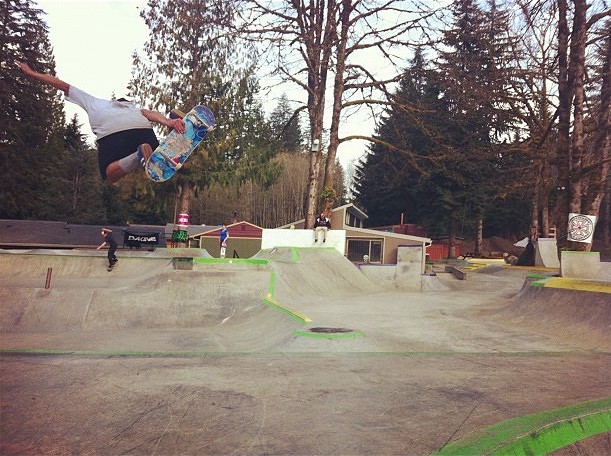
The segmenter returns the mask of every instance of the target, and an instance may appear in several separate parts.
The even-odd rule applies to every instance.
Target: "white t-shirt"
[[[130,102],[122,102],[111,100],[100,99],[92,96],[74,86],[70,85],[67,100],[76,104],[82,108],[88,113],[89,121],[92,130],[98,140],[111,134],[121,131],[140,128],[152,128],[151,122],[142,114],[141,109]]]

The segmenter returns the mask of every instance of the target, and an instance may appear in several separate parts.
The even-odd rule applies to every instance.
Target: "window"
[[[347,257],[350,261],[357,262],[362,262],[364,255],[368,255],[370,263],[381,263],[382,245],[382,240],[358,239],[347,239]]]

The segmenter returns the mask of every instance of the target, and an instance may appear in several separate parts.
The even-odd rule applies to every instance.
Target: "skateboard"
[[[162,182],[170,179],[183,164],[197,147],[206,137],[209,131],[213,130],[215,123],[215,119],[213,114],[207,106],[197,105],[184,116],[185,128],[185,132],[182,134],[174,130],[165,138],[153,152],[146,163],[145,170],[148,178],[156,182]]]

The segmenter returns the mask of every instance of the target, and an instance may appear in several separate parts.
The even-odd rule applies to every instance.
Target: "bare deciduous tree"
[[[592,73],[586,62],[587,49],[602,38],[608,41],[608,28],[606,33],[597,29],[604,18],[611,15],[611,10],[593,11],[585,0],[573,0],[570,9],[567,0],[558,0],[559,28],[558,34],[559,74],[558,86],[559,104],[558,112],[559,124],[559,134],[557,150],[559,177],[558,185],[560,189],[558,200],[557,224],[560,241],[566,240],[568,214],[586,212],[590,215],[598,216],[608,176],[609,112],[609,95],[603,92],[609,90],[609,83],[608,59],[603,74],[607,79],[602,81],[601,99],[599,105],[599,114],[596,119],[591,117],[592,113],[584,111],[587,107],[586,75]],[[593,148],[586,148],[585,126],[586,116],[597,125],[600,133]],[[573,250],[590,250],[591,244],[576,242],[569,242],[569,248]],[[608,44],[605,59],[609,58]]]
[[[334,200],[334,170],[336,154],[340,143],[354,139],[372,139],[366,135],[353,135],[340,138],[340,128],[359,107],[367,106],[374,119],[380,106],[388,103],[389,88],[400,79],[407,56],[407,46],[424,43],[426,19],[434,16],[436,12],[417,0],[334,0],[286,1],[271,3],[254,0],[235,1],[236,17],[242,19],[236,24],[235,33],[262,44],[270,66],[270,75],[284,82],[291,82],[306,92],[306,103],[310,124],[310,143],[323,142],[323,134],[328,132],[327,155],[322,193],[325,197],[325,209],[330,210]],[[313,227],[319,196],[319,176],[324,153],[322,147],[312,152],[306,203],[306,227]],[[326,128],[325,102],[331,100],[330,128]],[[333,82],[329,78],[330,72],[334,74]]]

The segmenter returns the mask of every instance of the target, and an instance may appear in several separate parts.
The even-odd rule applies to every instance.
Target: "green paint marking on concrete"
[[[295,330],[294,334],[298,336],[305,337],[323,339],[354,339],[365,335],[360,331],[341,332],[329,333],[319,333],[308,331]]]
[[[304,324],[312,320],[306,316],[293,311],[285,307],[278,303],[274,300],[269,295],[262,299],[263,303],[274,309],[278,310],[284,314],[289,316],[292,319],[302,324]]]
[[[213,351],[200,350],[184,351],[148,351],[142,350],[126,351],[98,350],[50,349],[38,349],[18,348],[16,349],[0,349],[0,355],[14,355],[18,356],[35,355],[66,356],[106,356],[129,357],[157,357],[180,358],[215,356],[220,357],[247,356],[318,356],[322,354],[349,356],[387,356],[410,357],[431,357],[436,358],[457,356],[466,357],[472,356],[481,357],[519,357],[542,356],[550,357],[583,355],[583,352],[485,352],[417,352],[399,351],[395,352],[383,351],[376,352],[372,351],[344,351],[338,350],[328,351],[324,350],[312,351],[284,351],[280,350],[260,351],[255,350]],[[610,355],[611,353],[601,352],[596,355]]]
[[[292,246],[277,246],[271,249],[266,249],[263,251],[270,252],[271,252],[278,249],[287,249],[291,251],[291,259],[286,260],[273,259],[269,261],[286,262],[299,262],[300,256],[299,258],[298,250],[296,247]]]
[[[601,281],[559,277],[555,277],[550,279],[545,283],[545,287],[580,291],[604,293],[611,293],[611,284]]]
[[[529,285],[535,287],[545,287],[546,281],[547,280],[538,280],[530,283]]]
[[[203,264],[212,264],[216,263],[225,264],[230,264],[235,263],[239,264],[262,265],[267,265],[269,262],[265,259],[251,259],[229,258],[224,259],[220,258],[204,258],[196,257],[192,259],[194,263]]]
[[[541,274],[531,273],[533,274],[528,274],[526,277],[530,279],[548,279],[550,276],[542,274]]]
[[[452,443],[444,447],[431,456],[486,455],[497,455],[528,456],[548,453],[601,433],[611,431],[611,397],[600,400],[592,401],[506,420],[486,428],[464,440]]]
[[[276,286],[277,280],[276,272],[272,270],[270,276],[270,282],[269,284],[267,297],[271,298],[270,299],[275,297]]]
[[[292,247],[292,260],[295,262],[299,262],[300,258],[298,250],[296,247]]]
[[[562,253],[565,253],[573,255],[573,254],[582,255],[600,255],[600,252],[593,252],[581,251],[577,251],[565,250],[567,251],[562,251]]]
[[[293,311],[285,307],[279,303],[275,299],[275,293],[276,289],[277,277],[275,271],[271,271],[270,278],[270,282],[268,288],[268,294],[261,300],[265,305],[279,311],[293,319],[301,324],[312,321],[308,317]]]

